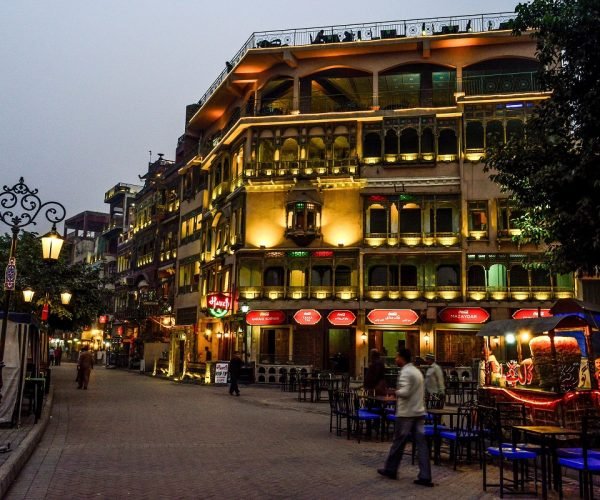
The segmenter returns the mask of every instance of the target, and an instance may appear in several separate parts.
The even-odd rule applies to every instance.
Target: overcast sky
[[[173,160],[177,138],[184,132],[185,105],[197,101],[252,32],[284,28],[512,11],[517,2],[504,0],[453,1],[345,0],[248,1],[160,0],[0,0],[0,186],[15,184],[22,175],[29,187],[38,188],[43,201],[56,200],[65,204],[68,218],[84,210],[108,211],[103,202],[104,193],[118,182],[139,183],[138,176],[146,171],[150,149],[154,160],[158,152]]]

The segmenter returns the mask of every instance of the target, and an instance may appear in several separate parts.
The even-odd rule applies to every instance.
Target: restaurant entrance
[[[380,352],[387,366],[395,366],[395,356],[397,351],[403,347],[410,350],[414,358],[420,355],[420,343],[419,338],[420,334],[418,329],[394,329],[370,328],[368,335],[368,346],[369,350],[376,349]]]
[[[443,330],[436,329],[436,357],[438,362],[450,362],[455,363],[455,366],[471,366],[474,359],[481,358],[483,343],[481,337],[476,337],[477,331]]]
[[[353,373],[354,357],[354,348],[352,344],[352,330],[348,328],[330,328],[328,330],[327,363],[326,365],[328,369],[337,372],[344,373],[348,372]]]
[[[266,363],[270,364],[285,363],[290,359],[289,344],[289,328],[262,328],[260,332],[260,350],[258,358],[260,363]]]

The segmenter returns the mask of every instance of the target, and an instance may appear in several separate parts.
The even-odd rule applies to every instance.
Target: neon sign
[[[207,301],[208,311],[210,315],[216,318],[221,318],[225,316],[228,312],[231,307],[231,300],[230,296],[222,293],[215,293],[207,295]]]

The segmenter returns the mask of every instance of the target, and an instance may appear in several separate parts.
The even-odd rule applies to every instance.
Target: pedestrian
[[[428,408],[443,408],[445,401],[445,385],[443,372],[440,366],[436,363],[434,354],[429,353],[425,355],[425,362],[429,367],[427,370],[425,377],[425,388]]]
[[[424,381],[422,373],[412,364],[410,351],[406,349],[400,349],[396,356],[396,364],[401,368],[397,381],[397,388],[395,392],[397,400],[394,439],[387,458],[383,468],[376,470],[379,474],[391,479],[396,479],[406,443],[412,438],[417,447],[419,467],[418,479],[413,480],[415,484],[429,487],[433,486],[431,478],[431,466],[429,458],[429,451],[426,439],[424,435],[424,418],[426,413],[424,405]]]
[[[207,345],[206,347],[205,345],[205,361],[207,362],[212,360],[212,353]]]
[[[78,389],[82,389],[87,390],[91,371],[93,368],[94,362],[92,353],[89,350],[89,346],[84,346],[81,351],[77,362],[78,372]]]
[[[49,364],[50,366],[54,365],[55,355],[55,351],[53,347],[50,347],[49,350]]]
[[[228,369],[230,381],[229,394],[233,395],[235,391],[236,396],[240,396],[240,393],[238,385],[238,381],[241,369],[243,363],[239,355],[239,351],[235,351],[229,363]]]
[[[387,387],[385,377],[385,365],[378,350],[373,348],[370,352],[370,363],[365,374],[364,385],[365,389],[377,395],[387,395]]]
[[[55,365],[60,367],[62,355],[62,350],[60,346],[57,346],[54,353],[54,357]]]

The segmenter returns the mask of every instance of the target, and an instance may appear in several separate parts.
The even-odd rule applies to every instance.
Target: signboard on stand
[[[227,384],[228,368],[228,362],[217,362],[215,368],[215,375],[214,384]]]

